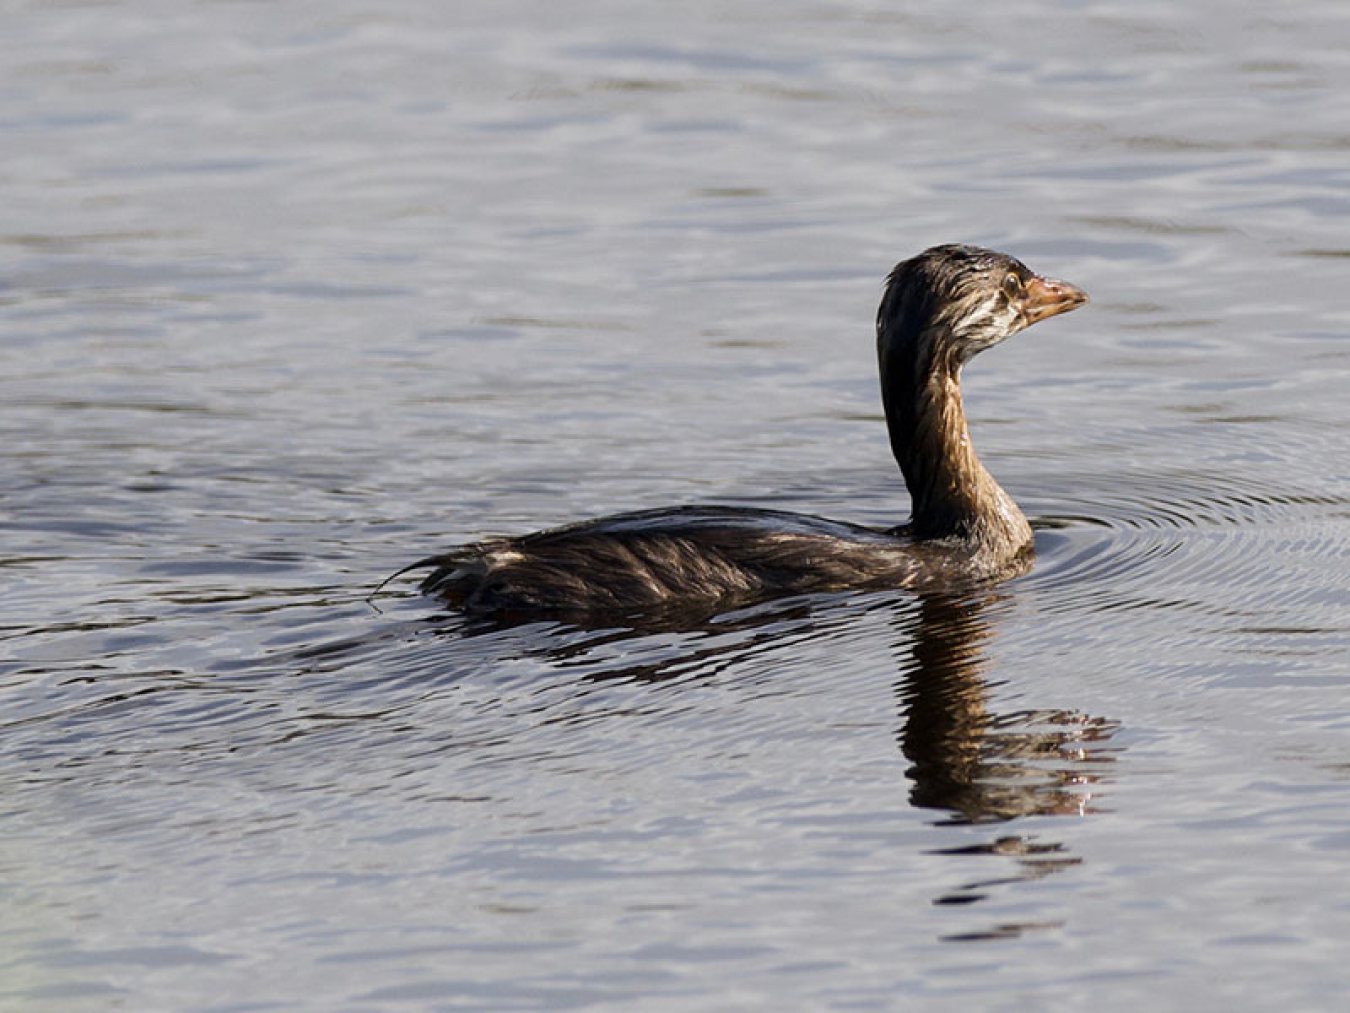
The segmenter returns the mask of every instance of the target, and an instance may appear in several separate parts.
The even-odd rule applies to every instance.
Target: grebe
[[[434,566],[421,588],[471,612],[639,611],[667,606],[706,606],[794,593],[860,588],[942,590],[996,580],[1025,570],[1032,554],[1032,531],[1023,513],[979,461],[970,442],[960,387],[960,370],[974,356],[1034,323],[1085,304],[1088,295],[1071,284],[1037,275],[1012,256],[968,245],[941,245],[899,263],[889,275],[876,320],[882,398],[891,446],[913,501],[909,522],[897,528],[882,530],[781,511],[714,506],[692,506],[627,513],[521,536],[489,539],[423,559],[399,572]]]

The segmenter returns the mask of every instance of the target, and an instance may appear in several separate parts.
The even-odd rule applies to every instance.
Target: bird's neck
[[[892,448],[913,501],[909,529],[916,540],[954,539],[968,544],[973,550],[1009,559],[1030,546],[1031,529],[1020,509],[980,462],[971,443],[960,386],[960,364],[952,361],[911,362],[896,368],[883,360],[883,397]]]

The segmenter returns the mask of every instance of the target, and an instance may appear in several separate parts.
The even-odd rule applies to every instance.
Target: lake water
[[[31,3],[9,4],[0,38],[0,424],[3,428],[0,1006],[28,1010],[966,1008],[987,1009],[1333,1009],[1350,989],[1350,122],[1350,6],[1325,0],[1268,5],[1061,2],[873,4],[837,0],[695,3]],[[371,607],[368,592],[398,566],[461,541],[640,507],[712,502],[777,507],[884,526],[908,513],[876,396],[872,323],[882,278],[896,260],[948,240],[994,246],[1088,289],[1093,305],[1021,335],[967,370],[967,402],[981,454],[1039,529],[1035,571],[982,594],[921,600],[902,592],[792,598],[677,627],[472,624],[396,581]]]

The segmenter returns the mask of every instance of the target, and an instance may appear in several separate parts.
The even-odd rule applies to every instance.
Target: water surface
[[[932,2],[898,12],[860,3],[365,5],[18,4],[0,38],[6,213],[0,226],[3,638],[3,1003],[25,1009],[731,1008],[949,1006],[984,1008],[1332,1008],[1345,995],[1350,927],[1350,438],[1346,432],[1349,12],[1325,0],[1243,12],[1229,6],[1023,2],[984,10]],[[475,624],[395,584],[374,610],[364,596],[398,566],[454,542],[622,510],[702,501],[767,506],[890,525],[908,510],[881,423],[871,343],[879,283],[895,260],[945,240],[990,244],[1090,290],[1092,306],[1021,335],[968,370],[967,401],[982,456],[1037,524],[1036,570],[986,593],[921,600],[902,592],[796,598],[675,624]]]

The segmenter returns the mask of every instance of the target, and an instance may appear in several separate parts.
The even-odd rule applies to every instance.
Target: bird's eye
[[[1022,283],[1020,278],[1016,273],[1010,272],[1006,276],[1002,284],[1002,289],[1005,295],[1010,299],[1022,296]]]

